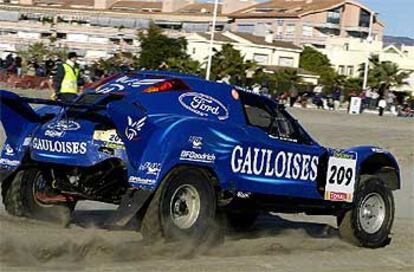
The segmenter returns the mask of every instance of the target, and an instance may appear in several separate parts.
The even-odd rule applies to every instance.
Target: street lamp
[[[367,87],[368,83],[369,63],[370,53],[370,48],[371,47],[367,46],[368,53],[366,54],[368,55],[365,63],[364,72],[363,86],[363,90],[366,90],[368,86]],[[368,45],[369,45],[372,43],[373,39],[372,35],[373,29],[374,16],[374,12],[371,12],[369,28],[369,31],[367,39]]]
[[[210,40],[209,49],[207,66],[206,73],[206,80],[209,80],[210,78],[211,73],[211,69],[213,53],[213,47],[214,39],[216,24],[218,9],[219,0],[215,0],[214,6],[213,17],[211,33]]]

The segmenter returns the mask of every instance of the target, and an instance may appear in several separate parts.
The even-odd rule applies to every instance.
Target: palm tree
[[[370,68],[368,74],[368,84],[375,89],[382,89],[383,94],[387,95],[388,90],[393,87],[400,87],[407,84],[406,80],[408,79],[411,73],[400,69],[397,64],[389,61],[381,62],[379,59],[378,55],[374,55],[369,58],[370,64]],[[363,78],[364,64],[360,64],[359,70],[361,78]]]

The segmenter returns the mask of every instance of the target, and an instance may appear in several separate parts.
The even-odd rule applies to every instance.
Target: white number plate
[[[93,139],[96,140],[97,140],[110,143],[123,145],[123,141],[122,140],[118,135],[116,131],[117,130],[109,130],[103,131],[98,130],[94,132]]]
[[[327,177],[325,189],[325,200],[335,201],[352,202],[354,195],[356,175],[356,154],[337,154],[329,158],[328,167]]]

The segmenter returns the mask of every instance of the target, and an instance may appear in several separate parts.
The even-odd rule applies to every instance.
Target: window
[[[279,56],[279,61],[278,65],[280,66],[287,67],[293,67],[294,65],[294,59],[291,57],[285,57],[281,56],[280,58]]]
[[[359,24],[360,27],[369,27],[370,25],[371,15],[368,11],[364,10],[361,9],[360,13]]]
[[[296,29],[296,25],[294,24],[288,24],[286,28],[286,36],[292,37],[295,36]]]
[[[339,25],[337,24],[340,24],[341,10],[341,9],[342,8],[338,8],[328,11],[327,18],[327,23]]]
[[[251,126],[259,128],[268,134],[273,138],[280,140],[298,143],[311,144],[313,143],[310,137],[306,133],[288,113],[274,102],[259,96],[247,93],[241,92],[240,96],[243,106],[247,123]]]
[[[313,28],[312,26],[308,26],[304,25],[302,31],[302,35],[306,37],[312,37],[313,35]]]
[[[269,56],[265,54],[262,54],[254,53],[253,58],[253,60],[259,64],[263,65],[267,65],[268,64]]]
[[[253,33],[254,31],[255,26],[252,24],[238,24],[237,26],[238,32],[245,33]]]
[[[345,51],[349,51],[349,43],[345,43],[344,45],[344,49]]]
[[[349,76],[353,76],[354,74],[354,66],[348,66],[347,69],[347,75]]]
[[[338,67],[338,73],[341,75],[345,75],[345,66],[341,65]]]

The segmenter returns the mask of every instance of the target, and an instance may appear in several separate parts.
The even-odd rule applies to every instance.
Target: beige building
[[[378,19],[374,11],[354,0],[273,0],[247,7],[227,15],[233,19],[232,27],[232,31],[251,33],[257,35],[264,36],[269,33],[273,34],[275,39],[291,41],[298,45],[309,44],[319,47],[324,47],[327,39],[332,38],[366,38],[369,32],[369,28],[372,15],[373,38],[377,41],[382,41],[384,26]]]
[[[380,63],[388,61],[398,64],[399,68],[405,71],[411,72],[411,77],[407,82],[408,84],[395,89],[398,91],[405,91],[414,93],[414,46],[408,46],[402,45],[398,46],[394,45],[384,46],[383,41],[373,41],[345,38],[331,38],[326,40],[326,48],[319,48],[318,50],[327,55],[337,72],[348,77],[359,77],[359,65],[366,63],[367,59],[372,55],[378,55]]]
[[[213,45],[214,51],[220,51],[223,44],[230,44],[243,55],[246,61],[256,62],[257,63],[264,66],[277,65],[286,67],[297,68],[299,65],[299,60],[302,49],[289,42],[275,41],[266,41],[265,38],[257,37],[250,34],[227,32],[223,32],[215,34],[215,41]],[[192,33],[184,35],[188,42],[188,54],[190,55],[196,60],[202,63],[206,62],[209,51],[209,45],[210,35],[206,33]]]
[[[254,62],[264,67],[264,72],[273,73],[288,68],[297,70],[300,77],[307,83],[315,85],[318,84],[319,76],[299,68],[299,61],[302,48],[290,42],[276,41],[264,37],[260,37],[245,33],[238,33],[226,31],[221,33],[216,33],[213,45],[213,51],[221,51],[223,44],[231,44],[235,49],[239,51],[246,61]],[[194,59],[205,65],[209,53],[210,35],[206,33],[190,33],[184,35],[188,42],[188,54]]]

